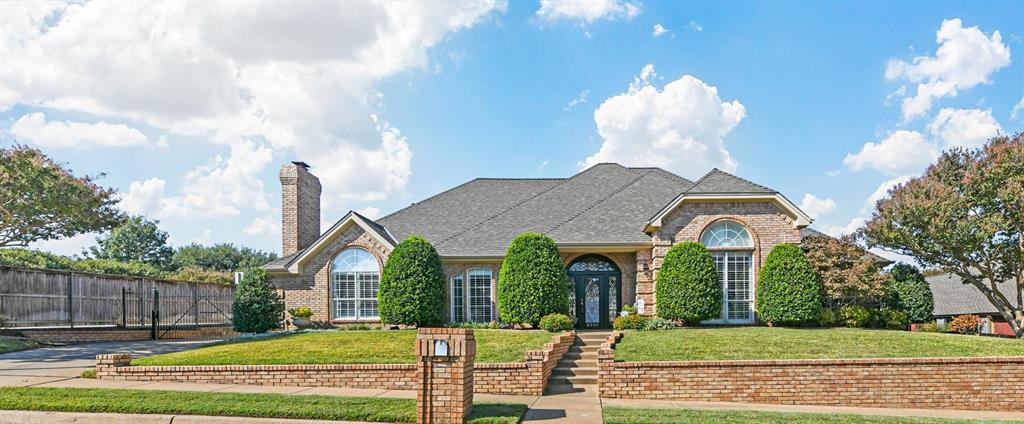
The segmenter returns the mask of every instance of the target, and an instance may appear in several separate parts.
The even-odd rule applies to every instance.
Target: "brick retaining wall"
[[[203,366],[130,366],[131,357],[126,354],[97,355],[97,378],[104,379],[138,381],[160,381],[281,386],[334,387],[397,390],[414,390],[417,384],[416,364],[352,364],[322,365],[255,365],[235,366],[231,365]],[[552,369],[574,340],[576,333],[568,332],[556,336],[540,350],[526,352],[526,362],[512,363],[477,363],[474,367],[474,392],[481,393],[523,395],[541,395]]]
[[[18,331],[22,336],[34,341],[46,343],[67,343],[71,344],[116,341],[134,341],[151,339],[151,328],[91,327],[77,327],[70,328],[23,329]],[[167,340],[191,340],[220,339],[234,336],[238,334],[229,326],[208,326],[195,329],[175,329],[171,330],[159,329],[160,338]]]
[[[622,333],[613,333],[599,351],[598,356],[600,396],[608,398],[653,399],[710,402],[730,402],[871,407],[1024,411],[1024,357],[946,358],[911,358],[792,360],[689,361],[663,362],[614,362],[614,346]]]

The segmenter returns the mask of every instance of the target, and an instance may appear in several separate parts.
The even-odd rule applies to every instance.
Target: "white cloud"
[[[839,237],[854,233],[866,223],[866,219],[862,217],[856,217],[852,219],[844,226],[826,225],[821,227],[822,232],[835,237]]]
[[[378,219],[381,215],[381,210],[376,207],[368,206],[356,211],[356,212],[370,219]]]
[[[32,249],[45,251],[67,256],[78,256],[87,248],[96,245],[96,238],[100,236],[100,233],[86,233],[71,237],[53,240],[48,240],[31,243],[29,247]]]
[[[259,217],[254,219],[251,223],[242,229],[244,233],[255,236],[264,235],[273,236],[281,234],[281,226],[279,221],[270,217]]]
[[[119,207],[129,213],[140,215],[155,215],[161,212],[166,190],[166,181],[159,178],[151,178],[144,181],[135,181],[130,184],[129,192],[123,196],[118,204]]]
[[[808,214],[814,219],[817,219],[835,210],[836,204],[832,198],[820,199],[810,193],[805,193],[799,208]]]
[[[1021,110],[1024,110],[1024,97],[1022,97],[1019,102],[1015,104],[1011,111],[1010,115],[1010,119],[1017,119]]]
[[[878,187],[866,200],[863,209],[861,210],[862,214],[869,214],[874,208],[876,203],[887,196],[889,191],[899,185],[905,183],[913,178],[913,175],[902,175],[882,182]]]
[[[589,94],[589,90],[582,90],[576,98],[572,99],[563,109],[563,111],[567,111],[581,104],[586,103]]]
[[[693,20],[692,20],[688,23],[687,27],[691,30],[695,32],[701,32],[703,31],[703,27]]]
[[[26,141],[44,148],[69,148],[84,149],[96,146],[103,147],[121,147],[150,144],[148,138],[138,130],[123,124],[109,124],[102,121],[95,123],[87,123],[67,121],[47,121],[44,113],[38,112],[32,112],[22,116],[10,127],[10,132],[13,136],[21,141]]]
[[[666,28],[660,24],[655,24],[653,28],[652,35],[654,38],[658,38],[667,34],[672,38],[674,38],[674,33]]]
[[[857,171],[868,169],[874,169],[890,175],[900,175],[915,172],[921,172],[933,161],[939,156],[939,150],[919,132],[913,131],[900,130],[892,133],[879,143],[869,142],[862,147],[861,151],[855,154],[847,154],[843,162],[850,170]]]
[[[640,13],[639,3],[617,0],[590,0],[584,1],[572,0],[568,1],[550,0],[540,0],[540,7],[535,14],[540,18],[549,21],[554,21],[562,19],[591,23],[603,19],[613,20],[621,18],[632,19]]]
[[[933,136],[946,148],[956,147],[975,148],[983,146],[989,139],[1002,132],[1002,128],[994,118],[990,109],[986,110],[974,109],[953,109],[945,108],[940,110],[938,114],[928,127]]]
[[[382,97],[374,88],[378,81],[409,69],[430,70],[429,50],[455,32],[468,28],[507,8],[504,0],[431,3],[368,2],[353,3],[319,2],[300,3],[166,2],[5,3],[0,31],[0,111],[18,105],[79,112],[126,121],[139,121],[166,133],[199,136],[224,145],[254,144],[253,152],[269,145],[276,154],[313,162],[318,158],[398,159],[399,164],[370,164],[371,170],[362,173],[356,166],[322,176],[326,196],[382,197],[404,189],[408,177],[410,153],[406,141],[389,142],[397,128],[382,129],[372,116],[381,114]],[[209,196],[183,191],[179,205],[186,210],[235,212],[244,202],[228,199],[226,207],[208,203]],[[186,189],[196,181],[224,179],[211,168],[186,177]],[[249,164],[252,180],[270,161]],[[219,188],[217,192],[235,200],[236,196]],[[383,175],[378,168],[393,169]]]
[[[649,82],[654,75],[654,67],[649,64],[643,68],[640,76],[636,77],[627,92],[608,98],[595,110],[594,117],[598,132],[603,139],[600,149],[580,163],[581,167],[588,167],[597,163],[611,161],[631,165],[657,166],[690,177],[698,177],[714,166],[729,172],[735,171],[737,164],[724,146],[723,139],[745,116],[745,108],[739,101],[723,102],[716,88],[690,75],[686,75],[665,85],[661,92]]]
[[[936,41],[939,45],[934,56],[920,56],[913,58],[911,62],[894,59],[888,62],[885,77],[890,80],[903,80],[917,84],[915,95],[903,98],[902,108],[903,118],[907,120],[922,116],[928,113],[934,101],[947,96],[956,96],[960,90],[968,89],[980,84],[991,83],[990,76],[998,70],[1010,64],[1010,50],[1002,41],[999,31],[994,31],[990,37],[977,27],[964,28],[960,19],[944,20],[936,34]]]

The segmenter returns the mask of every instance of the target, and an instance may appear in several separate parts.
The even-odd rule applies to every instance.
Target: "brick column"
[[[471,411],[473,398],[473,370],[475,358],[475,339],[472,329],[439,328],[421,328],[418,332],[416,345],[418,390],[417,397],[417,424],[463,424]]]
[[[116,368],[129,366],[131,361],[131,355],[129,354],[119,353],[121,354],[101,354],[96,356],[96,377],[100,379],[115,376],[117,372]]]

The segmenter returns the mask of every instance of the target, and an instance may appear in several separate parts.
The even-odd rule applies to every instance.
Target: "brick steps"
[[[598,378],[597,353],[601,344],[608,338],[609,332],[585,331],[587,332],[578,332],[573,343],[554,368],[549,379],[546,394],[585,393],[592,393],[596,395]]]

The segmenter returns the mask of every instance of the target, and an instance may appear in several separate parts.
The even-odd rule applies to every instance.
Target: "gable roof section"
[[[643,225],[643,231],[647,234],[661,227],[663,218],[679,207],[684,201],[691,200],[716,201],[732,201],[755,200],[771,201],[794,218],[794,224],[798,229],[809,225],[813,220],[806,214],[779,192],[725,172],[715,168],[702,177],[688,190],[679,194],[676,198],[666,205]]]
[[[355,224],[382,243],[393,248],[396,243],[395,239],[386,228],[354,211],[350,211],[325,232],[311,245],[305,249],[301,250],[265,265],[266,270],[273,272],[279,272],[298,273],[305,261],[315,255],[338,236]]]
[[[933,316],[952,316],[964,314],[998,314],[997,310],[979,290],[972,285],[962,283],[961,277],[951,274],[943,274],[926,278],[934,297],[934,305]],[[1014,285],[1012,281],[998,284],[998,288],[1011,302],[1015,302]]]

